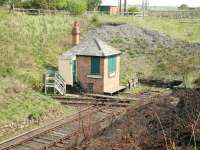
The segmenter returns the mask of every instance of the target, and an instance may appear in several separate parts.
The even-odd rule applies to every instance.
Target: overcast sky
[[[200,0],[148,0],[150,4],[150,6],[180,6],[182,4],[187,4],[191,7],[200,7]],[[119,0],[102,0],[103,4],[116,5],[118,5]],[[127,0],[128,4],[141,4],[142,2],[142,0]],[[125,0],[121,0],[123,1]]]

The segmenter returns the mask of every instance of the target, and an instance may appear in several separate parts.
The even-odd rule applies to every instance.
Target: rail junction
[[[148,104],[148,98],[150,98],[150,94],[143,97],[137,97],[133,98],[131,94],[124,94],[121,96],[115,96],[93,95],[88,95],[77,97],[53,97],[58,101],[64,105],[84,105],[83,109],[74,115],[68,116],[60,120],[46,126],[18,136],[5,142],[0,145],[0,150],[44,150],[48,149],[53,150],[63,150],[70,149],[80,144],[83,140],[88,139],[95,135],[99,133],[104,129],[110,126],[113,122],[121,117],[125,114],[128,109],[134,105],[142,106]]]

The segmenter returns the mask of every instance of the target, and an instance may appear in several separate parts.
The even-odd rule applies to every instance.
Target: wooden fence
[[[107,11],[87,11],[86,14],[89,15],[96,15],[94,14],[99,15],[109,15],[124,16],[139,16],[137,17],[142,16],[142,12],[124,12],[113,14],[115,13],[111,13]]]
[[[72,14],[71,13],[64,10],[57,10],[41,9],[26,9],[18,8],[14,8],[13,11],[16,12],[22,13],[30,15],[53,15],[57,14],[70,15],[74,15]],[[93,15],[117,15],[132,16],[142,16],[142,13],[140,12],[125,12],[124,14],[124,12],[116,14],[113,14],[107,11],[87,11],[84,15],[92,16]]]
[[[148,11],[148,16],[160,17],[164,17],[177,19],[188,18],[200,18],[200,10],[184,10],[180,11],[180,10],[178,11]]]
[[[130,16],[143,17],[143,15],[147,16],[160,17],[164,17],[177,19],[190,18],[188,19],[195,18],[200,18],[200,10],[190,10],[186,11],[147,11],[144,15],[143,12],[125,12],[114,14],[111,13],[106,11],[87,11],[84,15],[90,16],[95,15],[102,15],[126,16]],[[31,15],[53,15],[57,14],[70,15],[74,15],[64,10],[57,10],[39,9],[30,9],[14,8],[13,12],[18,12]]]
[[[16,12],[17,12],[30,15],[53,15],[58,14],[69,15],[73,15],[68,12],[64,10],[56,10],[42,9],[28,9],[14,8],[13,11]]]

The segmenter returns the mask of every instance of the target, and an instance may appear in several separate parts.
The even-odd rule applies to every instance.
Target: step
[[[56,78],[54,77],[46,77],[46,80],[54,80]]]

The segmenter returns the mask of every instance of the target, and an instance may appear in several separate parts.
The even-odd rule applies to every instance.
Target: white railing
[[[14,8],[13,10],[14,12],[18,12],[31,15],[49,15],[58,14],[69,15],[71,14],[67,11],[63,10],[57,10],[43,9],[28,9],[18,8]]]
[[[60,94],[64,95],[66,93],[66,89],[65,82],[61,75],[57,72],[55,72],[55,77],[54,78],[55,82],[54,83],[56,88],[60,93]]]
[[[70,15],[74,15],[69,12],[65,10],[57,10],[41,9],[28,9],[18,8],[14,8],[13,11],[16,12],[32,15],[50,15],[57,14]],[[108,11],[88,11],[83,15],[114,15],[118,16],[122,15],[127,16],[141,16],[142,14],[142,12],[127,12],[115,13],[111,13]]]
[[[170,10],[165,11],[153,10],[148,10],[147,12],[146,10],[145,16],[163,17],[175,18],[179,19],[180,18],[187,18],[200,17],[200,11],[198,10]],[[74,15],[69,12],[65,10],[58,10],[40,9],[28,9],[18,8],[14,8],[13,10],[14,12],[18,12],[26,14],[35,15],[51,15],[58,14],[69,15],[67,16]],[[91,15],[107,15],[124,16],[134,16],[139,17],[143,16],[143,12],[127,12],[115,13],[111,13],[107,11],[87,11],[84,15],[90,16]]]
[[[65,82],[62,76],[57,72],[56,73],[55,71],[54,76],[50,76],[47,72],[45,75],[45,84],[44,82],[45,86],[45,94],[47,94],[48,90],[48,88],[54,88],[54,95],[58,94],[56,93],[59,92],[59,94],[64,95],[66,92],[66,87]]]
[[[176,18],[176,19],[183,18],[194,18],[198,17],[196,18],[200,17],[200,10],[176,10],[172,11],[174,10],[168,11],[169,10],[161,11],[154,11],[150,10],[149,12],[148,10],[148,16],[161,17]]]

